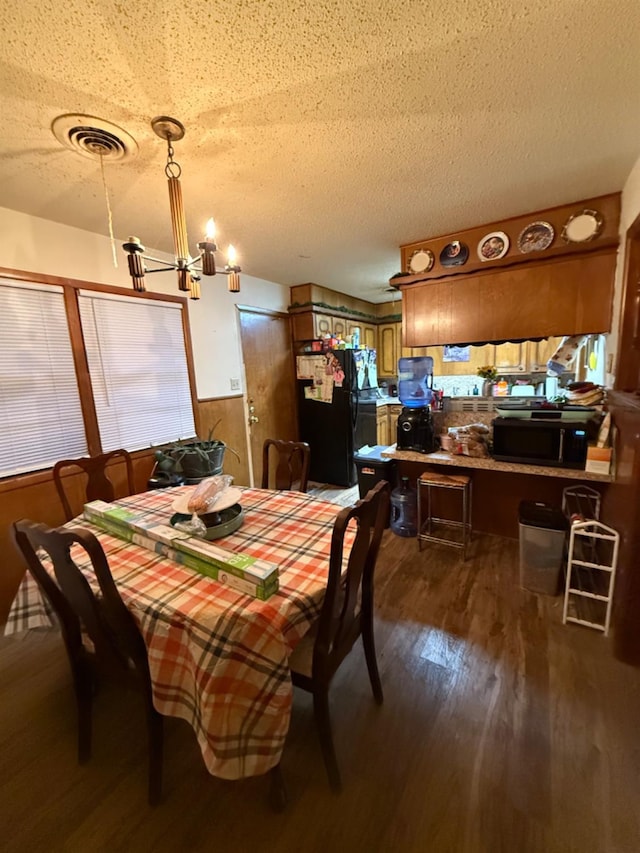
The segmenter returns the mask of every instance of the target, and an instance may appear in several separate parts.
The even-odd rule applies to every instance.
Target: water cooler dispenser
[[[436,448],[435,431],[430,409],[433,392],[433,359],[429,357],[409,357],[399,359],[399,372],[398,395],[403,409],[398,419],[397,430],[397,450],[412,450],[424,453],[433,452]]]

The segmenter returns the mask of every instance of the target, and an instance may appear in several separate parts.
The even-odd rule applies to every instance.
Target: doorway
[[[240,335],[245,377],[245,395],[253,485],[260,486],[262,474],[262,450],[265,438],[276,438],[286,440],[298,440],[298,423],[296,401],[295,364],[291,335],[289,314],[244,306],[237,306],[239,318]]]

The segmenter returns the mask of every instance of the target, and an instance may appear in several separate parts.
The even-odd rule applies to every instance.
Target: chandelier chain
[[[170,135],[167,140],[168,151],[167,162],[165,168],[165,174],[167,178],[180,178],[182,170],[180,164],[174,160],[174,150],[170,140]]]

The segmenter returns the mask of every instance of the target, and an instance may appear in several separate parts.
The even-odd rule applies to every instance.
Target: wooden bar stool
[[[418,544],[421,551],[423,541],[430,541],[461,548],[463,559],[466,559],[466,549],[472,534],[472,484],[470,476],[462,474],[444,474],[432,472],[424,472],[418,479],[417,509],[418,513]],[[433,491],[441,489],[460,492],[462,497],[462,519],[436,517],[433,513]],[[426,497],[426,517],[423,519],[423,505]]]

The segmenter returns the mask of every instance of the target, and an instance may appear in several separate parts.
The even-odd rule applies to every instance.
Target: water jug
[[[404,357],[399,359],[398,390],[398,395],[403,405],[409,408],[419,408],[428,406],[432,398],[433,372],[433,358],[426,356],[422,357]]]
[[[415,537],[417,533],[417,498],[416,491],[410,486],[409,477],[401,477],[401,484],[391,492],[391,514],[390,529],[397,535],[407,537]]]

